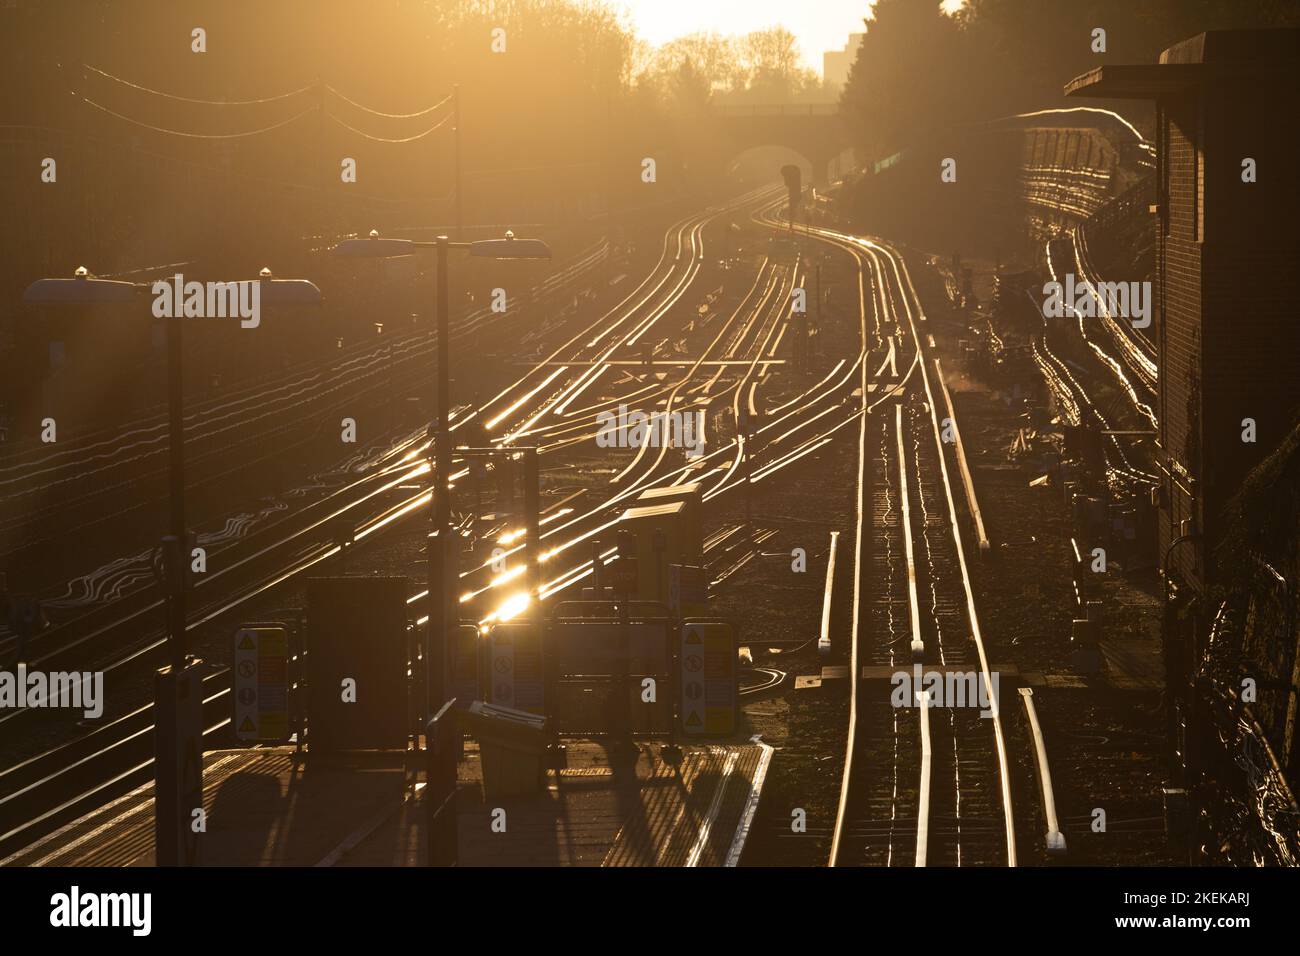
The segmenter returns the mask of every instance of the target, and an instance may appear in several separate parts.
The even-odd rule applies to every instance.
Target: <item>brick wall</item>
[[[1202,304],[1201,299],[1202,250],[1196,238],[1197,103],[1190,98],[1164,103],[1165,121],[1161,131],[1161,192],[1165,198],[1167,216],[1161,227],[1158,256],[1163,264],[1161,288],[1160,420],[1161,444],[1176,475],[1180,468],[1195,479],[1202,471],[1200,406]],[[1161,554],[1179,534],[1181,520],[1190,517],[1201,524],[1191,492],[1197,491],[1196,481],[1173,480],[1169,503],[1160,523]],[[1200,583],[1199,549],[1184,545],[1171,554],[1171,566],[1184,580]]]
[[[1194,476],[1198,502],[1176,491],[1161,523],[1162,549],[1178,534],[1178,521],[1197,507],[1196,523],[1211,545],[1219,538],[1223,508],[1242,480],[1287,435],[1300,395],[1300,309],[1296,294],[1300,214],[1293,164],[1300,147],[1296,116],[1297,97],[1291,89],[1262,90],[1217,83],[1204,93],[1164,101],[1163,175],[1168,205],[1167,233],[1161,238],[1165,330],[1161,366],[1161,441],[1166,453]],[[1201,589],[1217,580],[1214,569],[1195,566],[1200,548],[1181,547],[1170,564]],[[1258,182],[1242,183],[1241,162],[1246,156],[1257,160]],[[1258,439],[1253,445],[1242,440],[1243,418],[1255,420]]]

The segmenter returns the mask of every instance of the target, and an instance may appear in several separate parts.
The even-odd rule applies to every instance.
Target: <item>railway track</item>
[[[808,233],[853,255],[858,269],[862,352],[858,360],[858,515],[854,534],[852,620],[847,651],[850,693],[848,739],[830,858],[831,865],[1017,865],[1016,830],[1002,716],[995,695],[987,717],[978,708],[929,698],[917,688],[859,679],[865,666],[912,672],[914,664],[956,670],[964,665],[988,686],[993,686],[979,623],[944,446],[923,331],[924,316],[902,257],[885,244],[812,227]],[[884,353],[875,377],[868,357]],[[911,698],[902,707],[893,689]]]
[[[454,430],[478,419],[498,446],[539,443],[547,475],[582,440],[594,438],[593,424],[599,412],[629,400],[645,401],[645,407],[670,412],[688,395],[708,412],[732,419],[770,369],[787,326],[789,291],[803,279],[799,263],[762,261],[753,284],[730,313],[699,325],[682,320],[683,343],[698,348],[696,360],[612,383],[612,393],[592,398],[592,382],[626,362],[675,308],[678,312],[703,260],[703,231],[730,206],[681,221],[667,236],[659,265],[621,303],[582,329],[483,405],[458,409],[451,420]],[[868,378],[866,348],[855,358],[841,360],[768,413],[754,436],[762,453],[749,460],[741,433],[722,438],[698,460],[683,460],[665,447],[636,449],[608,483],[607,492],[573,493],[550,507],[543,520],[543,580],[535,598],[547,603],[589,577],[594,569],[589,547],[580,547],[611,527],[629,500],[643,489],[699,480],[710,500],[787,473],[842,433],[866,422],[859,406]],[[143,707],[83,736],[0,774],[0,850],[30,839],[151,774],[151,756],[141,742],[152,735],[151,707]],[[370,472],[339,490],[338,500],[348,507],[369,494],[374,506],[370,513],[352,512],[358,541],[393,528],[422,513],[430,498],[426,489],[411,493],[427,474],[427,441],[422,431],[375,455]],[[251,560],[248,586],[238,594],[223,593],[199,607],[190,629],[215,621],[314,568],[323,568],[339,551],[328,539],[306,544],[301,536],[283,544],[293,558],[269,568],[269,553]],[[520,564],[493,571],[493,544],[523,537],[495,520],[477,536],[482,546],[461,573],[463,616],[485,620],[517,591]],[[723,578],[739,572],[767,534],[748,527],[730,543],[726,534],[712,542],[713,562]],[[866,327],[865,292],[887,303],[879,263],[861,274],[865,340],[882,352],[899,325]],[[223,670],[208,676],[211,692],[204,704],[212,740],[225,733],[230,679]],[[124,632],[143,627],[143,612],[138,608],[105,624],[99,646],[111,649]],[[151,660],[162,647],[160,630],[151,640],[106,665],[123,671]],[[771,193],[756,193],[738,202],[755,209],[755,221],[769,226],[775,202]],[[414,626],[421,627],[427,592],[417,590],[408,597]],[[457,460],[449,485],[464,481],[468,467]],[[757,674],[756,692],[778,682],[774,674]],[[846,238],[839,241],[860,263],[868,257]],[[519,560],[522,542],[506,550],[506,560]],[[909,380],[919,365],[915,357],[905,366]],[[463,527],[473,530],[477,518],[466,513]],[[613,548],[602,551],[601,562],[614,558]]]
[[[1145,398],[1154,399],[1154,378],[1149,384],[1144,374],[1133,372],[1137,385],[1125,374],[1123,366],[1089,333],[1086,323],[1095,321],[1075,316],[1079,337],[1113,377],[1120,396],[1103,407],[1075,373],[1077,367],[1052,349],[1053,328],[1044,317],[1042,334],[1032,344],[1034,359],[1070,424],[1092,425],[1107,433],[1106,452],[1110,482],[1117,488],[1159,484],[1149,442],[1144,442],[1141,435],[1115,434],[1124,419],[1136,418],[1135,427],[1156,429],[1156,418]],[[1046,263],[1053,280],[1060,281],[1064,269],[1078,267],[1076,247],[1069,238],[1049,242],[1046,247]],[[1121,352],[1127,362],[1136,362],[1130,356],[1142,352],[1122,330],[1112,330],[1112,336],[1123,336],[1130,349]],[[1116,320],[1107,314],[1102,321],[1113,327]]]
[[[262,579],[282,583],[338,553],[330,532],[334,521],[348,521],[358,535],[409,514],[428,501],[428,494],[400,497],[400,490],[426,472],[423,463],[428,441],[422,430],[392,443],[370,461],[367,473],[358,478],[347,477],[322,499],[306,505],[272,527],[244,538],[235,552],[213,554],[211,563],[215,570],[194,583],[201,610],[191,630],[260,592]],[[159,636],[139,642],[139,634],[161,626],[162,597],[155,583],[150,580],[113,601],[96,606],[30,641],[28,650],[33,665],[48,669],[96,661],[108,671],[156,651],[162,644]],[[120,456],[135,456],[141,443],[153,445],[151,425],[119,435],[115,449],[102,454],[116,468]],[[207,409],[202,416],[223,420],[254,404],[271,401],[266,392],[233,398],[221,406],[223,415],[215,416]],[[566,271],[561,281],[547,280],[547,288],[558,289],[602,260],[598,249]],[[392,349],[359,357],[379,384],[384,383],[384,359],[392,356]],[[452,334],[462,336],[479,331],[487,313],[484,309],[465,317]],[[401,344],[419,356],[432,347],[425,336],[409,336]],[[673,271],[673,261],[664,256],[651,277]],[[456,417],[453,427],[457,429],[473,418],[476,411]],[[33,482],[51,466],[43,466],[24,478]],[[292,386],[295,396],[307,386],[295,381]],[[291,552],[296,560],[271,562]],[[0,716],[16,720],[23,711]],[[135,634],[139,646],[131,646],[130,634]],[[452,478],[457,481],[465,474],[463,468]],[[527,375],[514,386],[527,386]],[[0,641],[0,653],[5,653],[9,649]],[[221,592],[218,598],[207,598],[211,592]],[[105,650],[110,656],[106,662],[100,656]]]

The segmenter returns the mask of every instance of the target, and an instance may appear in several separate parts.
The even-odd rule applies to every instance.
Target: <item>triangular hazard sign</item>
[[[692,630],[687,633],[686,644],[700,644],[702,641],[697,631]]]
[[[244,633],[242,639],[238,645],[238,650],[251,650],[255,649],[255,644],[250,634]]]
[[[249,732],[256,732],[256,726],[249,717],[245,717],[245,718],[238,731],[242,733]]]
[[[698,726],[702,723],[697,712],[692,711],[684,724],[689,727]]]

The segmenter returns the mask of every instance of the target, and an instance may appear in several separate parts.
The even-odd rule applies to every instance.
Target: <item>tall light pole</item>
[[[166,319],[169,444],[169,532],[162,541],[169,666],[157,672],[155,684],[156,719],[155,788],[155,861],[157,865],[188,865],[197,862],[198,836],[191,827],[192,811],[202,805],[202,713],[200,661],[187,661],[185,653],[186,527],[183,432],[184,412],[182,345],[183,308],[175,301]],[[24,292],[25,303],[67,306],[137,302],[155,285],[95,278],[83,266],[70,278],[47,278],[34,281]],[[320,304],[321,292],[312,282],[299,279],[276,279],[264,268],[256,282],[259,303]]]
[[[454,172],[455,194],[456,240],[463,240],[463,197],[461,119],[461,111],[460,88],[458,84],[453,87],[454,126],[453,130],[454,140]]]
[[[431,535],[428,546],[427,577],[429,601],[425,648],[426,719],[431,719],[446,700],[447,648],[456,623],[454,586],[457,576],[451,544],[451,517],[449,483],[452,466],[452,447],[449,419],[450,397],[450,345],[448,275],[449,250],[467,248],[472,256],[500,259],[551,259],[551,249],[538,239],[517,239],[508,231],[505,238],[470,242],[452,241],[445,235],[430,241],[381,238],[373,229],[368,238],[344,240],[333,249],[335,255],[352,258],[391,258],[408,256],[430,248],[436,253],[436,327],[437,331],[435,395],[438,409],[430,428],[428,456],[432,505]]]
[[[168,591],[167,609],[170,664],[174,673],[180,673],[184,666],[184,646],[186,615],[185,601],[184,546],[187,539],[186,524],[183,433],[184,426],[182,322],[175,317],[165,320],[166,332],[169,437],[169,473],[170,531],[163,544],[164,581]]]
[[[448,271],[449,242],[445,235],[436,238],[436,308],[437,330],[436,425],[430,432],[430,448],[436,450],[436,456],[431,454],[431,477],[437,476],[436,483],[431,481],[432,535],[428,541],[427,583],[429,602],[428,632],[431,637],[426,654],[427,714],[434,715],[446,699],[446,660],[457,615],[453,610],[457,607],[453,584],[457,575],[451,544],[450,478],[452,467],[452,446],[449,419],[450,397],[450,347]]]

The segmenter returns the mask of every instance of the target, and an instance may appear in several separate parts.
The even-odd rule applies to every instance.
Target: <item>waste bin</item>
[[[474,700],[462,714],[463,725],[479,742],[485,796],[489,799],[538,792],[542,787],[547,761],[549,738],[546,718],[520,709]]]

